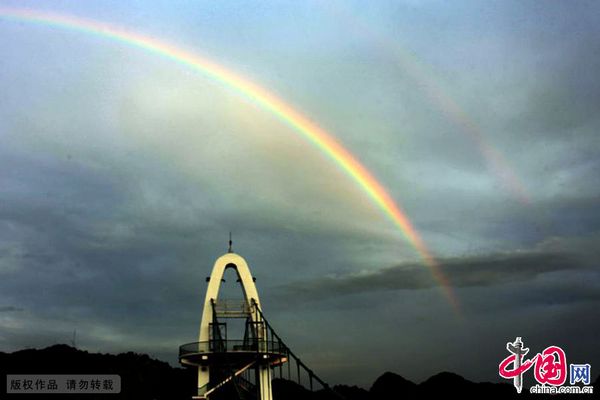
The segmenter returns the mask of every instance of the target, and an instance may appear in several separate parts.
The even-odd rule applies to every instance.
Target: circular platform
[[[215,340],[217,341],[194,342],[182,345],[179,349],[179,360],[182,365],[188,365],[199,366],[221,364],[235,364],[248,363],[254,360],[274,366],[285,363],[288,359],[288,349],[281,343],[277,341],[253,341],[231,340]]]

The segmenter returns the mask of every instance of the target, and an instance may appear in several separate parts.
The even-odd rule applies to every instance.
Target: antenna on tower
[[[232,234],[233,233],[229,232],[229,244],[228,253],[232,253],[233,252],[232,249]]]
[[[71,340],[72,347],[76,348],[76,329],[74,329],[73,333],[72,342]]]

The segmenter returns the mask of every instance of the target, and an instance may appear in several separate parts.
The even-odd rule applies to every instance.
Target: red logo
[[[520,337],[513,343],[507,343],[507,349],[511,354],[502,361],[499,365],[499,375],[504,378],[509,379],[514,379],[514,383],[519,393],[522,387],[522,375],[531,368],[534,367],[534,374],[536,381],[543,385],[546,384],[554,386],[559,386],[564,384],[567,378],[567,365],[565,353],[561,347],[555,346],[549,346],[542,352],[537,354],[529,360],[523,360],[529,349],[524,349]]]

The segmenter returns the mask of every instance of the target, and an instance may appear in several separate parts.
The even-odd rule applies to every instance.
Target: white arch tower
[[[262,311],[255,281],[244,258],[230,251],[217,259],[213,267],[208,283],[204,304],[198,342],[186,344],[180,347],[180,362],[184,365],[193,365],[198,367],[198,392],[194,399],[208,399],[228,384],[238,385],[235,390],[253,390],[259,400],[272,400],[271,381],[272,377],[271,368],[287,361],[285,351],[281,348],[282,344],[268,338],[267,329],[262,317]],[[234,269],[242,289],[243,299],[235,303],[219,299],[219,291],[226,269]],[[242,339],[230,340],[227,336],[227,325],[225,321],[230,318],[246,318],[246,330]],[[243,374],[250,375],[253,382],[242,378]]]

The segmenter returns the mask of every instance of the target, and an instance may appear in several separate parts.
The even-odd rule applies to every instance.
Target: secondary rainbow
[[[440,285],[451,305],[458,311],[459,307],[458,301],[445,275],[404,212],[383,187],[361,163],[330,134],[295,109],[289,104],[271,92],[212,61],[166,42],[96,21],[71,16],[28,9],[0,8],[0,17],[64,28],[107,38],[133,46],[170,59],[180,64],[184,65],[209,77],[251,100],[276,116],[316,146],[349,175],[384,213],[393,221],[429,268],[434,278]]]
[[[476,120],[469,116],[447,90],[442,90],[440,83],[434,79],[435,73],[421,60],[397,41],[388,35],[376,25],[369,23],[365,15],[349,6],[348,4],[336,1],[317,3],[326,7],[322,8],[330,12],[360,35],[365,37],[381,50],[383,55],[395,61],[398,65],[411,79],[415,81],[428,99],[441,111],[444,116],[460,128],[458,132],[462,133],[474,143],[491,171],[502,185],[507,188],[514,197],[526,205],[530,202],[530,194],[523,182],[511,166],[506,156],[493,145]]]

